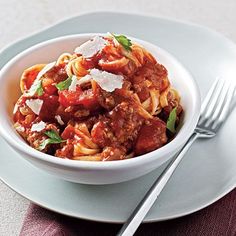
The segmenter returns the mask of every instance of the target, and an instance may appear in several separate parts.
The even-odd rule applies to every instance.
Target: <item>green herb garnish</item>
[[[39,95],[37,96],[42,96],[44,91],[42,86],[42,82],[41,80],[37,88],[36,93]]]
[[[50,131],[45,131],[45,133],[43,134],[45,134],[50,138],[56,141],[61,141],[59,142],[63,141],[59,134],[54,130],[48,130]]]
[[[177,115],[177,108],[175,107],[170,113],[167,121],[167,125],[166,125],[168,130],[172,132],[173,133],[177,132],[176,131],[175,126]]]
[[[68,77],[67,79],[61,82],[56,85],[57,89],[61,91],[67,89],[68,89],[72,82],[72,77]]]
[[[46,131],[43,133],[49,137],[49,138],[45,140],[39,145],[38,150],[42,151],[48,144],[56,144],[64,142],[66,142],[66,140],[63,140],[58,133],[54,130],[48,130],[50,131]]]
[[[44,91],[42,85],[42,80],[35,80],[30,89],[28,90],[27,95],[30,96],[34,96],[36,93],[38,96],[42,96]]]
[[[126,37],[127,36],[122,35],[118,35],[112,34],[112,35],[119,43],[120,44],[124,47],[124,49],[128,51],[132,51],[131,47],[132,45],[131,40]]]

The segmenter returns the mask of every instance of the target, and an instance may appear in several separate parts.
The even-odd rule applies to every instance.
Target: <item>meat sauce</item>
[[[85,155],[83,151],[89,153],[85,156],[97,155],[99,160],[107,161],[124,159],[144,154],[157,149],[165,145],[168,141],[166,122],[170,113],[173,108],[177,107],[177,119],[182,114],[182,108],[178,99],[170,95],[166,98],[168,103],[165,107],[159,108],[160,112],[154,114],[150,114],[150,107],[155,103],[151,100],[150,91],[155,90],[159,100],[160,94],[170,88],[170,83],[168,79],[168,73],[165,67],[157,62],[152,56],[145,51],[140,57],[140,50],[137,46],[133,47],[132,56],[132,60],[123,54],[124,49],[116,44],[109,38],[107,40],[108,44],[99,52],[90,58],[83,58],[82,62],[83,70],[88,70],[94,68],[104,71],[123,76],[123,84],[121,89],[116,89],[112,92],[105,91],[96,82],[76,86],[76,89],[72,91],[68,89],[58,90],[56,85],[68,78],[67,66],[68,62],[64,62],[60,63],[45,73],[42,80],[43,95],[39,95],[35,94],[31,99],[39,99],[43,101],[43,104],[38,115],[33,112],[26,104],[27,96],[23,95],[17,102],[17,109],[14,115],[14,121],[20,133],[23,137],[27,137],[27,142],[37,150],[44,140],[48,138],[45,132],[49,130],[57,132],[60,136],[63,142],[55,144],[49,145],[41,151],[63,158],[76,159],[82,159]],[[24,71],[24,77],[22,89],[26,91],[30,89],[40,70],[38,69],[29,70]],[[31,131],[32,125],[41,121],[45,122],[45,128],[40,132]],[[71,55],[73,59],[81,55]],[[55,117],[60,117],[60,123]]]

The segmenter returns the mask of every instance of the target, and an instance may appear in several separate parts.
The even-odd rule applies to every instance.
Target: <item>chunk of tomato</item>
[[[44,90],[44,92],[45,92],[50,95],[56,94],[57,90],[57,88],[55,86],[53,79],[48,78],[44,78],[42,81],[42,86]]]
[[[62,106],[66,107],[76,105],[83,105],[85,109],[93,110],[97,109],[99,106],[99,105],[96,94],[94,93],[92,89],[84,90],[83,92],[77,85],[77,87],[76,91],[74,91],[64,90],[59,92],[59,102],[60,102]]]
[[[109,139],[106,137],[105,132],[105,128],[107,128],[105,124],[103,123],[105,122],[100,121],[96,123],[93,127],[91,133],[92,141],[98,145],[102,148],[109,145],[110,143]]]
[[[68,125],[62,133],[61,136],[64,140],[70,139],[74,139],[73,138],[75,134],[75,130],[73,126],[72,125]]]
[[[45,94],[40,98],[43,100],[43,103],[39,116],[43,121],[54,121],[54,118],[59,105],[58,98],[58,96]]]
[[[161,120],[157,118],[153,118],[148,120],[148,123],[143,125],[140,130],[138,136],[135,146],[134,150],[136,155],[140,155],[145,153],[150,152],[163,146],[167,141],[166,131],[166,127],[165,123]]]

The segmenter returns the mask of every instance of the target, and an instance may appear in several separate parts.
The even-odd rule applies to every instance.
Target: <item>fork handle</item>
[[[187,141],[181,149],[174,157],[164,170],[151,187],[137,206],[126,222],[118,233],[117,236],[129,236],[133,235],[151,208],[163,189],[170,178],[174,172],[180,162],[194,141],[199,137],[198,133],[194,132]]]

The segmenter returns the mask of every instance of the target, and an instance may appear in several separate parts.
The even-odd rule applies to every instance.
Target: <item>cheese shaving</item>
[[[92,76],[88,74],[88,75],[85,76],[81,78],[77,81],[77,85],[80,85],[91,81],[92,80]]]
[[[90,76],[89,74],[85,76],[80,78],[79,80],[76,76],[73,75],[72,77],[72,81],[71,84],[68,89],[70,91],[76,91],[76,86],[79,85],[86,83],[91,81],[92,79],[91,74]]]
[[[56,61],[55,61],[53,62],[52,62],[48,64],[44,67],[43,68],[38,74],[36,78],[36,80],[39,80],[44,74],[50,70],[56,65]]]
[[[86,58],[89,58],[93,56],[101,50],[106,46],[106,40],[99,36],[95,36],[93,39],[86,42],[75,49],[74,51],[76,54],[80,54]]]
[[[68,89],[70,91],[76,91],[76,88],[78,80],[76,76],[74,74],[71,79],[71,83]]]
[[[76,86],[85,83],[89,82],[93,79],[96,83],[97,82],[100,87],[104,90],[108,92],[112,92],[116,89],[121,89],[123,84],[123,79],[124,79],[122,75],[118,75],[96,69],[91,69],[89,74],[83,77],[78,80],[76,76],[72,76],[72,82],[69,88],[69,91],[76,91]]]
[[[18,110],[19,107],[17,103],[16,103],[13,110],[13,114],[15,114]]]
[[[40,86],[41,80],[39,79],[35,79],[35,80],[31,86],[30,88],[25,95],[28,96],[34,96],[36,92],[38,87]]]
[[[43,75],[54,67],[56,63],[56,61],[55,61],[51,63],[50,63],[43,67],[43,68],[38,74],[36,78],[28,91],[27,90],[26,96],[34,96],[37,90],[40,86],[41,80],[41,78]]]
[[[123,84],[123,79],[124,79],[122,75],[118,75],[96,69],[92,69],[90,72],[90,74],[93,80],[97,82],[102,89],[108,92],[112,92],[116,89],[121,89]]]
[[[43,104],[43,100],[37,99],[28,99],[30,100],[26,100],[26,105],[37,115],[39,115],[41,109]]]
[[[32,125],[31,130],[32,131],[40,132],[41,131],[44,129],[45,129],[46,125],[46,123],[42,121],[38,122],[40,123],[36,123]]]
[[[64,125],[64,123],[60,115],[56,115],[55,118],[60,125]]]

